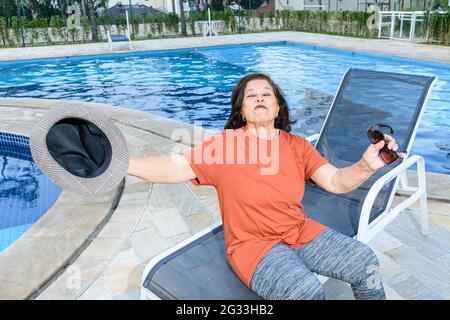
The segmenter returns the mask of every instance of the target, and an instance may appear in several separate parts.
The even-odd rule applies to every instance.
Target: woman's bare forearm
[[[332,182],[335,187],[335,193],[346,193],[351,191],[357,188],[371,176],[376,170],[371,169],[363,159],[359,160],[359,161],[348,167],[338,169],[332,178]]]
[[[155,156],[147,157],[131,158],[129,159],[128,174],[149,182],[158,183],[180,183],[195,178],[195,175],[186,160],[181,155],[173,154],[174,155]]]

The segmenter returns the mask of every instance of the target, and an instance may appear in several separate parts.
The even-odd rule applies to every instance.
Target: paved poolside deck
[[[269,32],[260,33],[233,35],[226,35],[204,39],[200,37],[175,38],[133,41],[133,51],[165,50],[170,49],[198,47],[217,45],[230,45],[248,43],[287,41],[319,46],[323,46],[363,52],[374,53],[413,59],[419,59],[450,64],[450,47],[413,43],[406,41],[393,41],[385,39],[368,39],[300,32]],[[70,45],[46,46],[19,48],[6,48],[0,49],[0,61],[60,57],[88,55],[105,54],[111,53],[107,42],[102,43],[94,43]],[[117,43],[115,52],[121,51],[128,52],[126,43],[121,46]]]
[[[79,197],[64,191],[53,208],[22,237],[0,254],[0,297],[12,299],[34,298],[39,299],[139,299],[139,289],[143,271],[146,265],[154,256],[216,222],[221,218],[216,193],[213,187],[192,187],[189,183],[172,185],[155,184],[148,210],[143,210],[148,193],[149,184],[138,179],[127,177],[125,187],[115,209],[113,204],[119,190],[115,190],[101,197]],[[450,192],[450,176],[428,173],[427,178],[430,219],[430,234],[424,237],[418,230],[417,205],[402,212],[398,218],[368,243],[376,252],[380,260],[383,279],[389,299],[450,299]],[[156,155],[182,151],[190,145],[187,141],[171,139],[172,130],[183,128],[192,132],[193,126],[145,113],[101,104],[82,103],[98,108],[114,121],[125,135],[131,156]],[[28,135],[37,119],[47,110],[60,104],[59,100],[15,99],[0,99],[0,109],[2,113],[0,131]],[[352,299],[350,288],[340,281],[332,280],[326,283],[328,294],[335,299]],[[410,172],[410,183],[414,186],[414,173]],[[399,202],[403,196],[397,195],[394,201]],[[204,138],[213,133],[205,130]],[[76,207],[85,202],[80,209]]]
[[[134,178],[127,177],[124,189],[119,188],[97,198],[80,197],[64,192],[49,212],[22,237],[0,254],[0,299],[138,299],[142,273],[147,263],[156,255],[219,220],[220,214],[216,193],[213,187],[193,187],[189,184],[155,185],[148,212],[143,209],[148,193],[149,184]],[[430,220],[430,233],[427,237],[420,234],[416,217],[417,206],[402,212],[398,218],[368,243],[377,252],[381,265],[382,276],[389,299],[450,299],[450,176],[431,174],[427,174]],[[371,40],[292,32],[275,32],[242,35],[222,36],[205,40],[201,38],[189,38],[135,41],[132,46],[138,51],[202,46],[275,41],[289,41],[361,51],[381,53],[411,58],[450,63],[450,48],[384,40]],[[142,112],[100,104],[82,103],[94,106],[113,119],[125,135],[131,156],[157,155],[186,149],[192,144],[172,137],[173,130],[183,128],[192,132],[193,126]],[[50,108],[57,106],[62,101],[37,99],[0,99],[1,122],[0,131],[28,135],[39,117]],[[83,45],[5,49],[0,49],[0,60],[8,60],[110,53],[107,43]],[[331,298],[351,299],[350,289],[340,281],[328,281],[326,285]],[[204,130],[204,138],[214,132]],[[399,194],[394,201],[399,201],[403,198]],[[411,183],[415,175],[411,172]]]

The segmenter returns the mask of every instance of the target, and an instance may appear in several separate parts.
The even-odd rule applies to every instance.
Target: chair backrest
[[[129,38],[127,36],[123,35],[110,35],[110,38],[112,42],[122,42],[129,41]]]
[[[367,136],[367,129],[375,124],[386,124],[391,126],[394,130],[393,136],[398,144],[400,151],[404,150],[409,152],[418,128],[425,104],[434,81],[435,77],[404,74],[357,69],[349,69],[344,76],[330,108],[315,148],[331,163],[337,167],[344,167],[352,164],[359,160],[367,147],[370,143]],[[368,180],[354,191],[339,196],[351,201],[362,203],[369,189],[378,178],[401,162],[397,162],[379,170]],[[394,193],[395,179],[385,186],[378,196],[374,204],[374,208],[386,208]],[[377,217],[371,216],[370,221]]]

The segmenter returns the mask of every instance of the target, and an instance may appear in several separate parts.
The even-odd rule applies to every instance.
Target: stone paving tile
[[[85,291],[91,286],[95,279],[84,281],[77,281],[72,284],[70,280],[63,276],[56,279],[52,286],[48,288],[43,292],[36,297],[35,300],[75,300]]]
[[[71,265],[73,268],[70,273],[70,274],[74,275],[76,271],[81,280],[87,280],[92,279],[98,277],[101,272],[103,272],[107,265],[111,262],[112,258],[79,258]]]
[[[78,239],[72,238],[22,238],[20,242],[20,251],[14,250],[14,246],[18,245],[17,241],[0,253],[0,280],[7,280],[16,284],[25,286],[40,285],[43,279],[48,279],[61,264],[63,263],[81,246],[85,239],[79,238]],[[33,261],[32,265],[28,261]],[[7,254],[11,252],[14,254]]]
[[[137,178],[132,177],[130,177],[135,179],[135,181],[134,182],[130,182],[130,178],[129,180],[128,178],[124,189],[124,194],[130,194],[135,193],[148,192],[151,185],[151,183],[147,182],[142,182],[144,181]]]
[[[408,209],[403,210],[391,223],[384,228],[384,230],[390,233],[395,232],[394,229],[399,226],[405,226],[409,228],[416,234],[421,234],[420,219],[419,212]],[[431,233],[445,230],[446,229],[435,223],[430,219],[428,219],[429,225],[429,233]]]
[[[136,204],[132,206],[123,206],[118,208],[114,213],[110,219],[109,222],[134,222],[138,221],[139,217],[141,216],[142,208],[143,204],[137,205],[139,204]]]
[[[135,225],[135,224],[134,220],[133,222],[110,222],[105,225],[101,231],[97,236],[99,238],[119,238],[124,239],[128,238],[131,232],[132,232]]]
[[[17,126],[17,124],[15,123],[5,123],[1,125],[1,130],[4,132],[11,133],[19,135],[29,136],[31,131],[30,128],[32,127],[28,126]]]
[[[399,273],[403,272],[406,270],[399,263],[390,256],[387,254],[376,251],[374,252],[376,253],[380,266],[380,274],[383,280],[386,277],[390,276],[394,276]]]
[[[428,200],[427,202],[428,212],[430,214],[438,214],[443,215],[450,216],[450,203],[444,203],[446,202]],[[418,211],[420,211],[420,205],[419,201],[414,202],[409,208],[409,210]],[[398,204],[402,201],[406,199],[405,197],[396,196],[393,201],[393,206],[394,206]]]
[[[135,254],[134,249],[126,249],[128,250],[121,251],[115,256],[113,261],[109,264],[105,270],[106,279],[108,290],[113,296],[122,294],[130,290],[138,289],[140,285],[141,276],[138,267],[138,259]]]
[[[167,130],[166,125],[164,125],[165,130],[160,129],[161,133],[153,134],[149,131],[136,128],[126,127],[128,126],[118,125],[119,128],[126,138],[127,144],[133,147],[141,147],[146,145],[150,145],[156,147],[160,147],[175,142],[170,139],[173,132]],[[178,127],[174,126],[172,130],[174,130]]]
[[[450,232],[450,216],[430,214],[430,218],[433,222],[434,223],[439,225],[444,228],[448,231]]]
[[[165,189],[166,189],[164,185],[160,184],[154,184],[152,190],[148,205],[148,211],[151,213],[155,211],[161,210],[174,207],[175,206]]]
[[[132,289],[121,293],[119,294],[114,295],[112,299],[115,300],[139,300],[140,298],[140,289],[136,288],[137,289]]]
[[[175,236],[182,233],[189,232],[189,228],[185,222],[183,218],[179,212],[175,207],[165,209],[152,211],[151,218],[155,226],[158,231],[164,238],[169,237]]]
[[[135,251],[136,256],[139,262],[145,261],[168,249],[168,246],[166,242],[159,234],[155,228],[149,228],[133,233],[130,237],[130,241]]]
[[[135,137],[131,137],[131,139],[129,135],[126,135],[126,143],[129,148],[145,146],[146,145],[148,145],[148,142],[143,139]],[[122,130],[123,130],[123,128],[119,128]]]
[[[120,200],[119,205],[120,206],[126,206],[141,205],[141,208],[144,203],[148,195],[148,193],[146,192],[141,192],[137,193],[133,193],[123,194]]]
[[[384,283],[383,284],[387,300],[404,300],[404,298],[400,295],[393,289],[388,285]]]
[[[159,156],[163,154],[159,151],[159,148],[157,148],[152,145],[147,144],[147,145],[140,146],[136,147],[139,152],[139,157],[140,157]],[[169,143],[169,145],[172,145],[172,143]]]
[[[441,296],[450,294],[450,273],[447,271],[436,265],[426,258],[408,247],[404,246],[386,252],[389,256],[407,270],[410,274],[419,279],[421,283],[425,285]]]
[[[368,242],[367,245],[374,250],[379,252],[383,252],[399,247],[403,245],[402,242],[397,239],[388,233],[384,231],[380,231],[377,235]]]
[[[101,276],[97,278],[93,284],[84,292],[77,298],[80,300],[111,300],[113,299],[113,295],[109,290],[107,281],[106,277],[103,273]]]
[[[75,263],[71,265],[42,293],[36,298],[39,300],[51,300],[55,299],[60,300],[72,300],[76,299],[94,283],[97,278],[104,270],[111,261],[111,259],[78,259]]]
[[[402,297],[409,300],[441,300],[444,298],[434,291],[421,281],[419,280],[421,279],[419,275],[413,274],[407,271],[383,278],[383,282],[394,290]]]
[[[185,222],[189,227],[190,233],[193,234],[197,233],[214,224],[215,221],[211,213],[205,212],[203,212],[205,213],[199,213],[185,218]]]
[[[162,146],[158,147],[158,149],[161,155],[167,155],[175,153],[176,154],[182,154],[182,152],[189,149],[191,147],[177,143],[172,143]]]
[[[429,259],[434,260],[447,254],[450,252],[450,242],[446,242],[448,241],[438,233],[430,233],[429,235],[425,236],[419,233],[412,232],[411,230],[403,225],[399,225],[394,229],[391,230],[391,234],[396,236],[394,237],[399,240],[415,251],[420,253]]]
[[[450,217],[450,203],[446,203],[438,201],[430,201],[428,204],[428,208],[429,212],[436,214],[443,215],[449,217]],[[449,191],[450,189],[450,188],[448,189]]]
[[[164,185],[164,189],[177,209],[181,213],[183,217],[187,217],[194,214],[206,211],[202,204],[196,196],[186,185],[187,184],[181,183],[183,184]]]
[[[154,229],[156,228],[152,219],[151,214],[147,211],[146,210],[138,222],[133,232],[138,232],[142,230],[149,229]]]
[[[32,292],[34,288],[33,287],[29,287],[15,283],[10,281],[0,280],[0,300],[12,300],[21,299],[21,297],[25,297],[32,293]]]
[[[174,236],[165,238],[165,240],[168,246],[171,247],[172,247],[187,239],[192,236],[192,233],[188,232],[180,234]]]
[[[85,250],[80,254],[79,258],[95,258],[102,259],[102,258],[106,259],[112,257],[118,250],[123,239],[109,238],[95,238]]]
[[[77,207],[67,208],[62,207],[57,210],[54,208],[50,209],[41,219],[36,222],[33,226],[23,237],[32,237],[36,238],[41,237],[62,237],[66,238],[81,237],[86,237],[90,235],[101,222],[104,218],[104,214],[101,209],[104,207],[89,205],[78,205]]]
[[[141,157],[142,155],[138,148],[139,147],[132,146],[128,146],[128,153],[130,158],[135,157]]]
[[[45,115],[46,111],[41,110],[37,109],[20,109],[13,107],[2,107],[1,111],[2,115],[2,123],[10,121],[17,124],[17,119],[20,119],[21,123],[36,123],[36,119],[41,117]]]

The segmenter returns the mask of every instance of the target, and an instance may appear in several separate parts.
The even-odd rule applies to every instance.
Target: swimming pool
[[[62,190],[48,179],[39,169],[33,161],[29,147],[29,138],[21,136],[0,132],[0,252],[17,239],[31,227],[56,201]]]
[[[245,74],[258,71],[269,74],[282,88],[287,98],[293,118],[299,121],[293,125],[293,133],[308,135],[319,131],[343,74],[349,67],[426,75],[436,75],[439,79],[427,107],[413,147],[412,152],[425,157],[428,171],[450,174],[450,65],[318,47],[286,42],[263,44],[215,47],[65,58],[10,62],[0,63],[0,97],[28,97],[58,99],[70,99],[111,104],[146,111],[166,117],[190,123],[199,122],[206,128],[222,129],[230,112],[230,94],[236,82]]]

